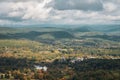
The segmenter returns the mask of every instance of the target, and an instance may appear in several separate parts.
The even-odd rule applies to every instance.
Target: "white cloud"
[[[15,23],[15,24],[19,23],[33,24],[38,23],[36,24],[44,23],[48,23],[71,24],[89,23],[105,23],[116,22],[117,20],[117,24],[120,20],[120,0],[1,0],[0,5],[0,23],[2,24]]]
[[[46,0],[45,2],[39,3],[36,2],[34,6],[34,4],[29,4],[28,2],[27,7],[25,12],[25,16],[24,14],[23,19],[45,19],[49,17],[49,13],[51,10],[51,8],[45,8],[46,3],[47,4]]]
[[[5,19],[7,19],[7,17],[13,17],[13,19],[16,17],[20,17],[22,19],[43,19],[48,18],[50,10],[52,9],[50,8],[45,8],[45,5],[50,1],[48,0],[46,2],[46,0],[42,2],[37,3],[39,2],[30,1],[26,2],[6,2],[0,3],[1,4],[2,4],[0,7],[0,8],[4,8],[2,10],[2,12],[0,12],[1,15],[4,15]],[[5,7],[5,11],[4,9]]]
[[[111,3],[108,3],[104,4],[104,9],[109,12],[114,11],[117,9],[117,5],[114,5],[116,4],[109,2]]]

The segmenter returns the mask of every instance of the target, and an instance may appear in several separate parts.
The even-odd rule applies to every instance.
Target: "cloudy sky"
[[[21,24],[25,25],[30,24],[67,24],[102,24],[110,24],[114,23],[115,24],[119,24],[120,22],[120,0],[0,0],[0,25],[9,24]]]

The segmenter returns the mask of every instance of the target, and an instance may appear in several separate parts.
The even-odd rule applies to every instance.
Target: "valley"
[[[80,80],[79,77],[83,80],[89,80],[87,79],[94,80],[102,80],[103,78],[106,80],[112,80],[114,79],[119,80],[120,74],[120,34],[120,25],[84,25],[86,26],[71,25],[72,27],[67,28],[63,25],[60,27],[55,26],[51,27],[44,27],[46,26],[40,27],[0,27],[0,79],[7,79],[14,80],[12,79],[28,80],[32,80],[30,79],[37,80],[35,79],[42,80]],[[34,67],[36,64],[39,68]]]

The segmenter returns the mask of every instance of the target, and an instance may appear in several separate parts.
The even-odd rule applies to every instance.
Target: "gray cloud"
[[[48,5],[56,9],[61,10],[77,10],[90,11],[101,11],[103,9],[103,5],[100,0],[52,0],[50,4]]]
[[[14,17],[9,16],[5,14],[1,14],[0,17],[0,19],[5,20],[11,21],[18,22],[24,21],[26,19],[22,19],[20,16]]]

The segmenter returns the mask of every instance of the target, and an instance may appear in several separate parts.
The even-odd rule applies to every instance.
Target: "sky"
[[[0,0],[0,25],[7,25],[11,24],[16,25],[26,25],[43,24],[119,24],[120,22],[120,0]]]

